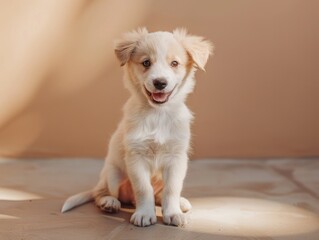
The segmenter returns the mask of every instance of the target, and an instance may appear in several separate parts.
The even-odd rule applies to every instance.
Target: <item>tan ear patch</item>
[[[177,29],[173,31],[173,33],[174,37],[179,41],[180,41],[183,46],[186,50],[192,59],[194,63],[194,66],[204,71],[205,71],[205,66],[207,62],[208,58],[213,52],[213,45],[210,41],[206,40],[202,37],[187,34],[187,31],[184,29]]]
[[[120,62],[121,66],[125,65],[129,60],[137,45],[139,40],[148,33],[147,29],[145,28],[139,28],[139,29],[127,33],[123,35],[124,36],[120,39],[115,41],[115,45],[114,50],[116,55]]]

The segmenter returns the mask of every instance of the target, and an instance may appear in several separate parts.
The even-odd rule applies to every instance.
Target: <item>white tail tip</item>
[[[91,191],[87,191],[85,192],[79,193],[68,198],[63,205],[61,211],[61,213],[64,213],[76,207],[86,203],[93,200],[93,196]]]

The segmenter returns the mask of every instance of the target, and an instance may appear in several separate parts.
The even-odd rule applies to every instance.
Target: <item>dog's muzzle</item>
[[[171,91],[170,92],[158,91],[152,92],[148,91],[146,87],[144,85],[144,88],[151,101],[156,104],[161,104],[166,103],[169,99],[170,95],[171,95],[175,88]]]

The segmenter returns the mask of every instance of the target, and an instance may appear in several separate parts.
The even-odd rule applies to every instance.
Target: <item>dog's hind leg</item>
[[[184,198],[185,197],[180,197],[180,202],[179,200],[180,206],[181,211],[185,213],[190,211],[192,208],[192,206],[188,199]],[[162,192],[155,194],[155,200],[156,206],[162,206]]]
[[[184,213],[190,211],[192,209],[192,205],[191,204],[186,198],[182,197],[180,197],[180,207],[183,213],[184,211]]]
[[[119,200],[118,201],[119,190],[120,184],[122,180],[122,175],[120,169],[119,169],[115,166],[107,164],[106,163],[101,173],[100,179],[96,187],[94,188],[93,193],[96,205],[102,210],[111,213],[115,213],[119,211],[121,206],[121,204]]]

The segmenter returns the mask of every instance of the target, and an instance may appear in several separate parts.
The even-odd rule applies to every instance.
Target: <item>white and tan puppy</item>
[[[163,220],[165,224],[180,226],[186,225],[188,219],[185,213],[192,208],[187,199],[181,197],[183,182],[186,174],[190,141],[190,125],[192,118],[192,114],[185,104],[186,97],[193,89],[195,83],[194,74],[197,69],[203,69],[212,51],[212,44],[200,37],[189,35],[182,29],[178,29],[172,32],[158,32],[148,33],[145,28],[125,34],[116,44],[115,49],[116,55],[124,69],[124,82],[131,95],[124,107],[124,115],[110,141],[108,152],[97,186],[91,191],[80,193],[67,199],[62,208],[62,212],[94,199],[97,205],[103,210],[109,212],[118,212],[122,202],[133,202],[136,206],[136,210],[131,219],[131,223],[138,226],[147,226],[156,223],[155,203],[162,205]]]

